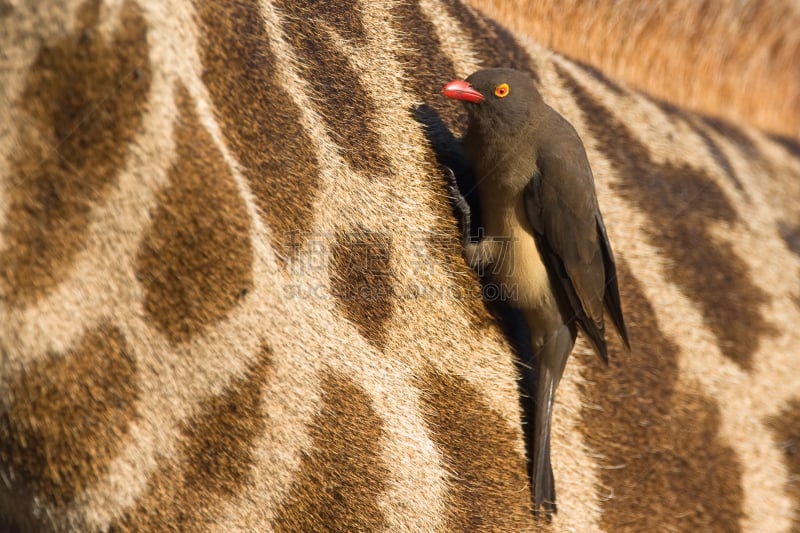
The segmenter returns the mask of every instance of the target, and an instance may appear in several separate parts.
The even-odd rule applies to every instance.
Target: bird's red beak
[[[467,81],[461,80],[455,80],[446,84],[440,92],[445,96],[452,99],[460,100],[472,103],[480,103],[485,99],[484,95],[472,87]]]

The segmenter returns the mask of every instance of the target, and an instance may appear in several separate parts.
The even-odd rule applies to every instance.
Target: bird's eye
[[[509,88],[508,84],[504,83],[499,85],[494,89],[494,95],[499,98],[503,98],[507,96],[509,93]]]

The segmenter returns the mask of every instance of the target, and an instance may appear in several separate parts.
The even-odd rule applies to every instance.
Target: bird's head
[[[470,123],[495,129],[509,129],[519,131],[533,119],[541,107],[542,99],[529,75],[520,71],[504,68],[478,70],[464,80],[454,80],[445,85],[441,91],[444,96],[465,102],[470,119]]]

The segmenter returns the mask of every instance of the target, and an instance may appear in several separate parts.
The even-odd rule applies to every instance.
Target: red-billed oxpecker
[[[451,81],[442,90],[444,96],[465,102],[469,118],[468,130],[463,140],[475,177],[481,208],[484,239],[465,245],[466,259],[474,269],[493,264],[491,278],[514,297],[510,303],[524,314],[531,332],[538,377],[535,399],[534,446],[532,461],[532,486],[534,510],[538,519],[540,507],[544,506],[547,518],[556,511],[554,481],[550,459],[550,424],[554,395],[580,327],[603,361],[608,361],[604,322],[604,307],[627,348],[629,343],[620,303],[614,258],[597,202],[592,173],[582,141],[570,123],[545,103],[528,74],[510,69],[489,69],[476,72],[464,80]]]

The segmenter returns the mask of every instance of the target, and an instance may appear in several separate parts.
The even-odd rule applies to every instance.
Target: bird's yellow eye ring
[[[505,98],[509,93],[509,88],[508,84],[504,83],[501,84],[495,87],[494,91],[494,95],[499,98]]]

